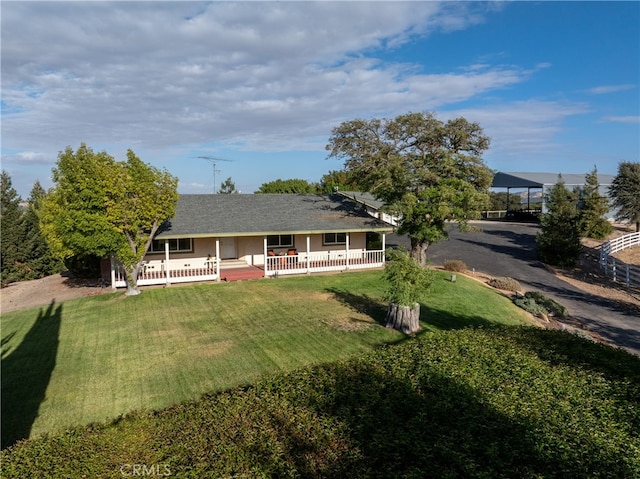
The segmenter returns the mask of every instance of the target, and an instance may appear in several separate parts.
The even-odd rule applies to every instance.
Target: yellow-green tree
[[[104,151],[96,153],[84,143],[74,152],[71,146],[59,154],[56,166],[53,170],[54,187],[44,199],[40,215],[42,232],[51,248],[62,258],[80,254],[89,254],[101,257],[113,256],[124,267],[127,283],[127,295],[139,294],[137,280],[143,258],[160,226],[174,214],[177,201],[177,179],[164,170],[160,170],[141,161],[131,149],[127,153],[127,161],[118,162]]]

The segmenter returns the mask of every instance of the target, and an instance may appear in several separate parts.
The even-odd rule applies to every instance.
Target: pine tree
[[[613,206],[616,210],[616,219],[619,221],[626,220],[632,223],[635,223],[636,231],[640,231],[640,162],[621,162],[618,167],[618,173],[614,179],[609,189],[609,193],[613,200]]]
[[[613,232],[613,225],[604,217],[609,210],[608,199],[599,192],[600,185],[597,174],[597,169],[595,165],[593,170],[585,176],[585,184],[582,193],[580,209],[580,217],[579,221],[580,227],[580,232],[583,237],[588,237],[596,239],[603,239]]]
[[[62,261],[54,256],[43,236],[40,227],[38,214],[42,201],[46,194],[40,183],[36,180],[31,191],[28,201],[28,206],[24,216],[24,235],[23,239],[24,251],[24,260],[26,264],[25,279],[35,279],[60,272],[65,268]]]
[[[541,231],[536,238],[538,256],[540,260],[546,263],[559,266],[572,266],[576,264],[582,249],[580,239],[579,218],[577,204],[577,194],[567,189],[560,174],[558,181],[545,196],[545,200],[548,211],[541,216]]]
[[[20,280],[24,266],[22,259],[23,255],[23,247],[22,243],[23,231],[23,213],[20,206],[21,199],[17,192],[12,186],[11,178],[7,172],[3,170],[1,174],[0,199],[0,215],[2,231],[2,237],[0,267],[1,282],[2,286]]]
[[[235,183],[233,182],[231,177],[228,177],[225,181],[221,183],[221,187],[219,191],[217,192],[220,194],[235,194],[239,192],[236,190]]]

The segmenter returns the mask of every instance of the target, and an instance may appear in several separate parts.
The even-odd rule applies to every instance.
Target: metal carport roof
[[[552,186],[558,182],[558,173],[547,173],[543,172],[539,173],[531,172],[498,172],[494,177],[492,187],[499,188],[543,188],[546,186]],[[580,186],[585,184],[585,178],[586,174],[562,174],[562,177],[567,187],[574,186]],[[598,173],[598,180],[601,186],[609,186],[615,177],[612,175]]]

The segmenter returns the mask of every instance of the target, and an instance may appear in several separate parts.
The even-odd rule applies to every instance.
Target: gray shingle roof
[[[377,210],[379,210],[384,206],[384,202],[378,199],[370,193],[366,192],[344,191],[337,191],[336,194],[338,194],[354,200],[355,201],[364,204]]]
[[[243,236],[292,233],[305,234],[332,232],[384,231],[391,231],[392,227],[385,223],[370,216],[358,205],[352,201],[339,195],[258,194],[210,194],[202,195],[187,194],[179,196],[175,216],[165,224],[157,237],[164,238],[181,237],[230,236]]]

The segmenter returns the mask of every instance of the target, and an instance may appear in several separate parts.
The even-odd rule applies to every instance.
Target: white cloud
[[[3,162],[11,164],[38,165],[51,165],[53,162],[53,158],[44,153],[40,152],[28,151],[23,151],[13,154],[3,155]]]
[[[627,123],[631,124],[640,123],[640,116],[634,115],[630,115],[626,116],[607,116],[603,117],[600,121],[604,123]]]
[[[508,158],[520,158],[540,155],[561,149],[562,145],[558,144],[556,137],[564,128],[564,124],[567,118],[576,115],[580,115],[589,112],[587,105],[575,103],[563,103],[551,101],[531,100],[527,101],[519,101],[482,108],[475,108],[450,112],[449,117],[463,116],[470,121],[477,122],[482,126],[486,134],[492,138],[491,146],[488,155],[493,157]]]
[[[3,7],[3,100],[18,113],[3,119],[3,140],[8,147],[57,150],[82,142],[159,148],[173,145],[217,142],[237,143],[248,148],[284,149],[317,147],[316,138],[326,138],[331,127],[345,119],[361,115],[393,115],[411,109],[431,109],[525,80],[528,73],[519,69],[476,66],[460,73],[430,75],[418,73],[414,64],[382,63],[375,52],[396,47],[416,35],[428,35],[431,31],[460,29],[483,20],[483,8],[471,3],[399,2],[240,3],[147,3],[57,2],[32,4],[15,2]]]
[[[606,85],[602,86],[594,87],[588,90],[588,93],[599,95],[602,94],[606,94],[613,93],[630,90],[636,88],[636,85],[632,84],[623,84],[619,85]]]

